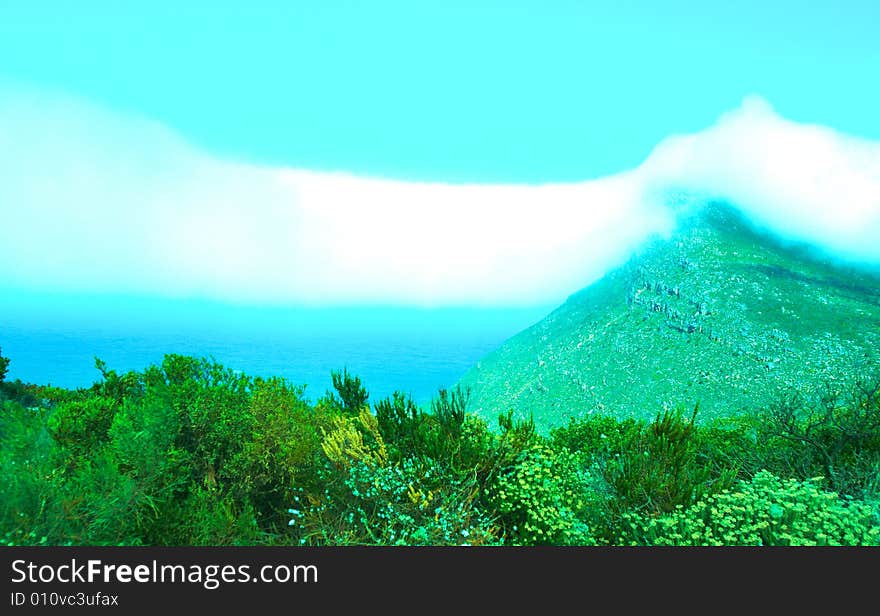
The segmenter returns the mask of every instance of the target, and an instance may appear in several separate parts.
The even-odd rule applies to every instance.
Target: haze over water
[[[142,369],[161,360],[165,353],[212,357],[225,366],[255,376],[281,376],[298,385],[306,385],[306,396],[314,401],[330,387],[330,371],[345,368],[362,378],[374,402],[398,390],[408,393],[420,404],[429,402],[439,388],[451,387],[471,365],[518,331],[542,318],[548,309],[432,310],[398,308],[300,309],[273,309],[207,304],[203,302],[161,302],[116,298],[114,311],[96,309],[88,299],[60,301],[45,297],[29,298],[29,305],[21,297],[0,306],[0,345],[4,356],[12,358],[8,378],[66,387],[87,387],[101,377],[93,363],[96,356],[118,372]]]

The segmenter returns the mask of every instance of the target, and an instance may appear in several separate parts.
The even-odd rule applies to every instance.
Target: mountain
[[[876,370],[880,356],[880,277],[876,272],[838,264],[808,247],[788,244],[751,225],[730,205],[713,203],[685,217],[672,237],[652,239],[626,263],[574,295],[542,321],[510,339],[468,371],[459,383],[472,389],[470,409],[494,423],[499,413],[514,409],[516,417],[532,414],[540,430],[566,423],[569,418],[600,412],[622,417],[652,418],[664,408],[692,409],[699,402],[698,420],[703,421],[765,407],[797,391],[811,397],[827,386]]]

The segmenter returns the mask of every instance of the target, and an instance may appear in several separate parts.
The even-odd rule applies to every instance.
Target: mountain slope
[[[699,401],[702,421],[766,406],[796,390],[811,395],[826,385],[875,369],[880,355],[880,279],[876,274],[835,265],[801,247],[788,246],[750,227],[733,208],[712,203],[686,221],[672,238],[653,240],[625,264],[578,293],[536,325],[516,335],[473,367],[460,382],[472,388],[471,409],[494,422],[499,413],[513,408],[518,416],[532,413],[540,429],[565,423],[569,417],[601,412],[649,419],[665,407],[691,408]]]

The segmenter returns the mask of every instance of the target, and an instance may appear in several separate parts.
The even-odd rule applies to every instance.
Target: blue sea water
[[[362,378],[373,402],[398,390],[411,394],[418,404],[427,403],[439,388],[450,387],[477,361],[514,334],[544,317],[546,309],[494,310],[466,309],[429,310],[394,308],[335,309],[302,309],[226,307],[200,303],[159,303],[120,301],[114,306],[69,300],[0,306],[0,350],[11,362],[7,379],[72,388],[86,387],[101,378],[94,364],[97,356],[118,372],[142,369],[161,360],[166,352],[215,358],[222,365],[256,376],[280,376],[306,387],[306,396],[314,401],[330,387],[330,370],[345,368]]]

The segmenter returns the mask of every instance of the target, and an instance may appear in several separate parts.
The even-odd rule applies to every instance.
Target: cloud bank
[[[583,183],[538,185],[463,185],[394,181],[248,164],[220,159],[194,147],[159,123],[114,112],[74,98],[10,89],[0,91],[0,284],[26,288],[207,298],[233,302],[314,305],[367,304],[504,306],[557,303],[620,263],[651,234],[672,231],[677,213],[667,205],[671,194],[726,199],[738,205],[755,222],[789,238],[807,242],[847,259],[880,264],[880,144],[785,120],[760,98],[750,98],[702,132],[665,139],[637,169]]]

